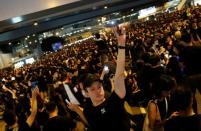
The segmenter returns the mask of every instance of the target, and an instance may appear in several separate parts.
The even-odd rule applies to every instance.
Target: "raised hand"
[[[117,39],[119,47],[120,46],[125,46],[126,40],[126,32],[125,28],[121,27],[113,27],[113,31]]]
[[[39,89],[40,88],[36,87],[32,90],[32,97],[35,98],[36,98],[39,93]]]
[[[69,103],[68,103],[67,107],[72,111],[77,112],[79,110],[79,106],[75,104]]]
[[[170,117],[170,119],[174,117],[179,116],[181,114],[178,112],[173,112]]]

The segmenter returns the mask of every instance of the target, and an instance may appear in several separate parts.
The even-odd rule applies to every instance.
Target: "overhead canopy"
[[[67,4],[75,2],[80,0],[1,0],[0,5],[0,10],[1,14],[0,17],[0,21],[1,21],[12,18],[19,16],[21,16],[36,12],[53,8]]]
[[[0,44],[16,39],[23,37],[30,34],[43,32],[49,30],[61,27],[64,25],[71,24],[80,21],[103,15],[111,13],[116,11],[123,10],[131,8],[138,9],[142,8],[144,6],[152,5],[166,2],[166,0],[163,1],[159,0],[6,0],[2,1],[0,3],[0,8],[1,14],[0,19],[6,19],[6,20],[0,21]],[[38,26],[33,26],[34,21],[38,23]],[[8,19],[6,18],[14,17],[17,19]],[[108,6],[108,9],[104,9],[104,6]],[[53,5],[47,5],[51,3]],[[4,14],[9,14],[5,16]],[[9,4],[10,1],[10,6]]]

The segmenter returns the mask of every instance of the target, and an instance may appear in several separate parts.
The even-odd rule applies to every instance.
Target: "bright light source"
[[[31,35],[34,37],[35,35],[36,34]]]
[[[111,24],[114,25],[116,23],[113,21],[111,21]]]
[[[32,44],[32,42],[29,42],[29,44]]]
[[[37,43],[37,40],[35,40],[35,43]]]
[[[59,34],[59,32],[56,32],[57,37]]]
[[[30,64],[34,63],[35,59],[34,61],[34,58],[30,58],[25,60],[26,64]]]
[[[109,7],[105,6],[104,9],[107,9]]]
[[[18,23],[22,21],[22,17],[14,17],[16,18],[12,18],[11,20],[13,24]]]
[[[106,21],[106,17],[101,17],[102,22],[105,22]]]
[[[15,68],[19,68],[23,66],[24,64],[24,62],[22,61],[19,62],[14,65]]]
[[[11,45],[13,43],[10,42],[7,44]]]
[[[139,15],[138,18],[143,18],[148,16],[156,12],[156,8],[154,6],[152,7],[148,7],[150,8],[143,9],[139,11]]]
[[[30,36],[27,36],[27,38],[30,38]]]
[[[62,28],[60,29],[64,30],[64,28]]]
[[[27,37],[24,39],[27,40]]]
[[[98,19],[98,23],[99,22],[102,20]]]
[[[117,13],[113,13],[116,15],[119,15],[118,11]]]
[[[36,22],[34,22],[34,26],[37,26],[39,24]]]

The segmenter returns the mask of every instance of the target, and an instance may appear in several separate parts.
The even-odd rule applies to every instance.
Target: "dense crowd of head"
[[[126,99],[131,105],[138,106],[142,105],[146,107],[150,99],[158,99],[169,96],[166,93],[176,88],[176,86],[185,83],[188,77],[201,73],[200,65],[199,63],[201,39],[201,9],[199,5],[195,7],[187,8],[170,13],[157,14],[146,21],[131,21],[126,27],[126,62],[127,60],[125,75],[126,73]],[[6,123],[12,125],[15,121],[15,113],[20,121],[26,120],[27,116],[32,112],[30,111],[33,86],[34,82],[38,86],[40,94],[37,97],[38,105],[38,113],[33,125],[33,130],[41,130],[41,126],[45,125],[45,118],[48,113],[54,112],[57,107],[60,116],[65,116],[72,121],[70,128],[74,128],[75,126],[74,122],[78,120],[77,116],[67,108],[65,102],[66,96],[63,83],[68,84],[75,96],[79,102],[81,107],[83,107],[88,103],[88,99],[85,95],[84,91],[85,87],[81,83],[85,82],[86,74],[90,73],[100,76],[105,64],[109,66],[110,72],[104,77],[103,81],[105,89],[110,96],[112,89],[110,81],[111,77],[114,73],[117,54],[118,49],[117,44],[117,40],[114,34],[110,31],[105,33],[100,37],[107,45],[108,50],[104,52],[106,56],[103,63],[100,58],[102,54],[96,44],[96,41],[92,38],[83,42],[70,46],[65,47],[57,52],[49,52],[43,55],[34,63],[17,69],[9,68],[0,70],[0,103],[2,112],[9,111],[5,117]],[[174,110],[185,110],[189,104],[189,100],[182,103],[183,98],[191,98],[191,93],[179,90],[174,91],[173,100],[173,104],[177,105]],[[201,88],[199,87],[191,87],[195,85],[189,82],[192,91],[195,92],[195,88]],[[141,91],[136,97],[136,91]],[[182,92],[186,93],[186,97]]]

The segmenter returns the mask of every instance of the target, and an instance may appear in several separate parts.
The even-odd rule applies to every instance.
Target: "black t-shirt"
[[[167,116],[166,105],[167,107],[165,100],[165,99],[161,101],[157,101],[158,108],[159,108],[160,115],[162,120],[164,120]]]
[[[107,45],[105,41],[101,39],[96,40],[95,42],[98,47],[98,51],[101,53],[102,53],[108,50]]]
[[[36,118],[39,125],[40,125],[44,126],[46,121],[47,121],[49,117],[48,115],[49,114],[45,112],[47,111],[39,112],[38,110]]]
[[[104,102],[100,105],[96,107],[95,108],[92,104],[88,106],[88,107],[84,109],[84,114],[89,124],[93,131],[129,131],[130,129],[130,125],[128,117],[124,108],[124,101],[118,97],[116,93],[113,92],[111,96]]]
[[[70,131],[72,124],[66,117],[56,116],[57,117],[50,118],[45,125],[44,130],[45,131]]]
[[[25,121],[24,123],[19,125],[19,130],[17,131],[30,131],[31,130],[31,126],[30,128],[29,126]]]
[[[26,122],[22,122],[24,123],[19,124],[18,131],[30,131],[31,130],[31,126],[30,128],[29,126]],[[16,129],[11,128],[13,129],[9,129],[8,127],[6,127],[6,131],[12,131]]]
[[[192,115],[194,116],[184,117],[179,116],[169,120],[169,121],[166,122],[165,127],[165,131],[201,131],[201,115]]]

